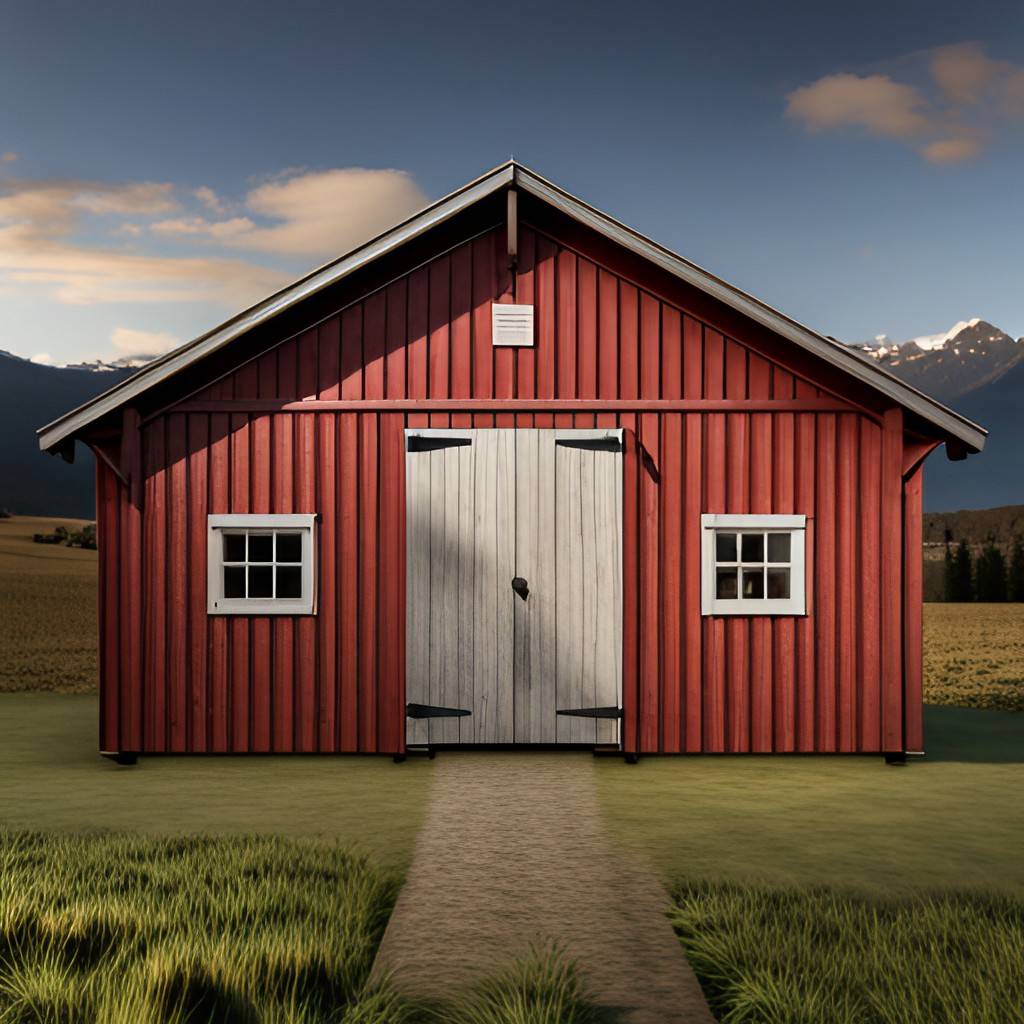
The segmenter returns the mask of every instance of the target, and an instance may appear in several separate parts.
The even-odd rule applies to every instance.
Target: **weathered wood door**
[[[480,430],[409,430],[406,436],[407,529],[407,743],[412,744],[613,744],[619,742],[621,702],[622,586],[621,582],[622,432],[603,430],[484,429]]]

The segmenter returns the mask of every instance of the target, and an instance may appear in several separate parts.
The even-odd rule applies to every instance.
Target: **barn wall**
[[[142,434],[144,524],[139,589],[116,589],[110,552],[102,557],[107,610],[104,617],[104,744],[117,728],[119,748],[159,751],[398,751],[404,743],[404,427],[625,427],[629,439],[625,469],[624,576],[625,746],[644,751],[880,751],[903,747],[902,423],[900,414],[764,409],[763,402],[823,398],[809,366],[781,346],[778,360],[717,332],[682,309],[539,232],[523,228],[515,282],[506,271],[502,231],[479,237],[346,308],[145,423]],[[206,515],[221,512],[318,512],[319,610],[314,618],[206,616]],[[700,512],[807,513],[810,615],[803,618],[708,619],[700,617],[699,521]],[[757,411],[516,411],[508,399],[756,399]],[[263,411],[263,400],[407,399],[494,399],[493,412]],[[493,349],[490,337],[490,302],[498,297],[535,304],[538,342],[535,349]],[[124,544],[138,516],[117,478],[101,466],[101,531]],[[111,621],[131,593],[142,593],[146,609],[138,670],[129,665]]]

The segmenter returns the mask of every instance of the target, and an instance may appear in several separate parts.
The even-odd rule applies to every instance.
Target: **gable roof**
[[[38,430],[42,450],[53,450],[98,419],[114,411],[180,371],[216,351],[252,329],[442,223],[490,195],[512,186],[537,198],[797,345],[858,379],[974,451],[981,451],[988,431],[896,377],[856,350],[806,327],[568,193],[520,163],[510,160],[443,198],[384,233],[323,266],[210,331],[151,362],[129,378]]]

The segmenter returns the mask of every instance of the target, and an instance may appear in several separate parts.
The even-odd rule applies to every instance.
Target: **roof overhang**
[[[113,412],[190,365],[233,342],[245,333],[441,224],[493,193],[515,186],[712,297],[801,348],[825,360],[916,415],[970,451],[982,450],[988,431],[896,377],[846,345],[811,330],[568,193],[521,164],[509,160],[346,255],[327,264],[209,332],[150,363],[119,384],[38,430],[41,449],[57,451],[92,423]]]

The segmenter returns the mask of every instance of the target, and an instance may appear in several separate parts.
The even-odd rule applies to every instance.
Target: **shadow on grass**
[[[925,751],[929,762],[1001,763],[1024,763],[1024,713],[932,706],[926,706],[924,712]]]

